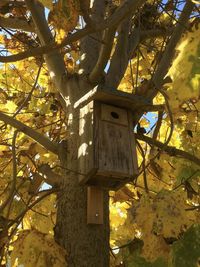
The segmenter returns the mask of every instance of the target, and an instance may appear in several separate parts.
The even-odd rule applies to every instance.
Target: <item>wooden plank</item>
[[[114,174],[115,172],[124,174],[124,177],[128,177],[132,175],[134,170],[133,169],[132,157],[131,152],[130,143],[129,128],[127,127],[111,123],[104,121],[100,121],[100,125],[101,133],[99,136],[99,170]]]
[[[87,189],[87,224],[103,224],[103,191],[101,188],[93,186],[89,186]]]
[[[85,105],[89,102],[93,100],[97,100],[107,104],[111,104],[112,105],[129,109],[133,111],[134,111],[139,108],[137,107],[144,107],[145,111],[146,110],[146,106],[152,106],[151,103],[144,99],[144,97],[139,96],[121,91],[117,90],[110,90],[100,89],[96,87],[95,88],[91,90],[77,101],[74,105],[74,108],[80,108]]]

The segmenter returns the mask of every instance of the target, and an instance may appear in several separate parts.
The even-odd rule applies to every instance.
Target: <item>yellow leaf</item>
[[[6,109],[11,113],[12,113],[16,110],[17,106],[13,101],[8,100],[5,106]]]
[[[39,231],[33,230],[23,230],[19,235],[17,240],[13,244],[13,250],[11,254],[11,266],[16,267],[20,265],[31,267],[46,267],[50,266],[54,267],[61,266],[67,266],[65,260],[65,250],[62,248],[54,241],[52,236],[40,233]]]
[[[39,0],[44,6],[45,7],[51,10],[53,9],[53,4],[52,0]]]

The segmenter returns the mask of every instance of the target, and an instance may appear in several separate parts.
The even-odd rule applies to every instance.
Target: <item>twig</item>
[[[190,208],[186,208],[185,211],[191,211],[196,210],[200,210],[200,205],[196,206]]]
[[[183,180],[185,181],[182,182],[174,188],[172,189],[174,190],[178,189],[180,187],[185,184],[186,181],[190,180],[193,176],[199,172],[200,174],[200,170],[198,168],[197,170],[193,172],[190,176]]]
[[[16,220],[10,221],[9,226],[10,227],[15,224],[17,225],[12,229],[10,233],[9,238],[11,238],[18,228],[18,226],[27,212],[30,210],[37,204],[46,197],[53,193],[57,192],[57,189],[51,189],[46,191],[48,193],[43,194],[42,196],[37,198],[34,202],[29,205],[27,205],[27,207],[14,219]]]
[[[193,155],[187,152],[176,148],[177,147],[169,146],[164,146],[164,143],[161,142],[153,139],[147,136],[139,134],[136,133],[135,135],[137,139],[144,141],[149,144],[152,145],[153,145],[161,149],[165,152],[171,156],[175,156],[187,159],[193,162],[199,166],[200,166],[200,159]],[[164,148],[163,150],[163,146]]]
[[[145,190],[148,195],[149,191],[147,180],[146,169],[145,158],[145,154],[142,147],[138,141],[137,140],[137,144],[143,158],[142,164],[143,166],[143,171],[144,185]]]
[[[32,94],[36,87],[38,82],[38,80],[41,70],[43,63],[44,62],[42,62],[38,70],[38,72],[33,86],[32,87],[32,88],[28,95],[24,100],[21,105],[14,114],[13,117],[13,118],[18,114],[19,114],[22,109],[26,106],[31,99]]]

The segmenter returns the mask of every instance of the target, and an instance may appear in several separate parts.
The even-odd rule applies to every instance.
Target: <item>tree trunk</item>
[[[71,113],[69,122],[70,133],[70,137],[67,138],[67,146],[63,147],[63,152],[60,153],[60,158],[63,168],[65,168],[65,172],[66,178],[64,182],[63,187],[58,197],[57,208],[58,208],[57,217],[57,222],[55,228],[55,238],[58,243],[66,249],[67,253],[67,262],[69,267],[109,267],[109,198],[108,191],[104,191],[104,223],[101,225],[87,224],[87,186],[79,185],[78,180],[78,176],[76,173],[79,169],[77,158],[80,139],[78,134],[79,130],[79,110],[72,110],[68,113]],[[73,92],[80,92],[80,84],[79,86],[79,90],[74,88]],[[73,102],[70,106],[73,106]]]
[[[86,210],[87,212],[87,196],[86,187],[77,185],[77,177],[72,175],[66,182],[63,188],[63,190],[58,200],[58,204],[57,221],[55,231],[56,241],[66,248],[67,254],[67,262],[69,267],[109,267],[109,220],[108,205],[109,201],[108,196],[108,192],[104,192],[104,225],[87,225]]]

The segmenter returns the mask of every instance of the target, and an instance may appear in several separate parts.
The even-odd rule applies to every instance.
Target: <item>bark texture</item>
[[[127,68],[129,61],[141,40],[141,36],[140,29],[135,28],[134,23],[132,19],[137,10],[142,7],[145,2],[144,0],[126,0],[122,4],[113,14],[110,19],[104,21],[104,25],[97,27],[106,16],[106,7],[109,1],[101,0],[94,0],[92,9],[91,18],[96,25],[88,31],[96,34],[85,36],[80,45],[82,58],[80,66],[82,70],[82,75],[76,74],[70,76],[66,72],[65,66],[62,55],[56,50],[44,56],[47,65],[58,91],[63,97],[65,101],[64,107],[68,118],[68,124],[70,135],[66,142],[61,142],[59,155],[63,169],[64,180],[61,191],[58,196],[57,207],[58,209],[55,230],[55,240],[67,250],[66,266],[71,267],[109,267],[109,199],[108,192],[104,192],[104,225],[87,225],[87,187],[79,185],[77,171],[79,170],[77,155],[78,157],[79,137],[79,111],[72,108],[75,101],[91,89],[93,84],[97,85],[103,83],[104,87],[116,89],[120,82]],[[165,75],[173,58],[174,54],[171,48],[176,46],[184,30],[181,25],[186,25],[193,8],[193,2],[187,2],[180,18],[180,23],[175,26],[172,37],[166,46],[161,62],[161,66],[155,70],[153,91],[148,98],[153,99],[157,92],[156,87],[161,86]],[[37,34],[42,45],[46,45],[50,42],[54,42],[52,35],[47,23],[43,7],[35,0],[26,0],[27,7],[31,12],[34,25],[34,30]],[[106,31],[113,28],[112,32],[111,45],[108,38],[102,39],[102,30]],[[117,39],[115,49],[109,62],[114,36]],[[104,68],[110,62],[110,68],[104,77]],[[143,113],[138,111],[136,123]],[[117,37],[115,34],[115,29],[118,33]],[[91,73],[94,68],[96,73]],[[105,79],[98,79],[103,76]],[[86,20],[91,19],[86,16]],[[86,120],[86,124],[91,122]],[[99,29],[95,31],[95,27]]]
[[[104,191],[104,224],[100,225],[87,225],[87,187],[79,185],[78,180],[78,175],[72,172],[66,170],[64,175],[66,175],[61,193],[58,197],[58,202],[57,221],[55,229],[55,237],[57,242],[67,249],[67,262],[69,267],[109,267],[109,196],[107,191]],[[71,110],[71,114],[73,114],[72,123],[70,123],[70,137],[67,141],[66,145],[60,154],[60,158],[63,168],[64,168],[76,171],[79,169],[77,159],[79,143],[78,127],[79,125],[79,110]]]

